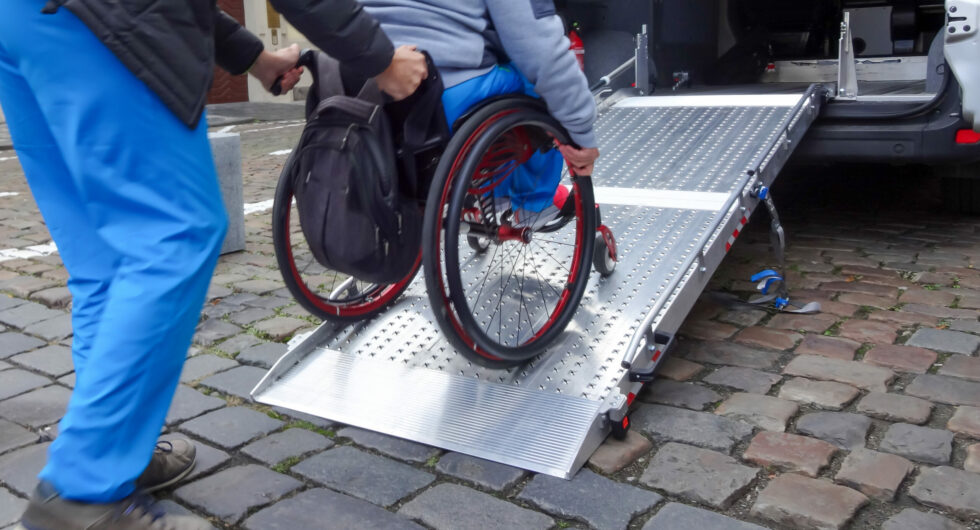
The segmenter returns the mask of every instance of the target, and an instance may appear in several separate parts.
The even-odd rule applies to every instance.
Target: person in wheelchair
[[[442,103],[450,127],[473,106],[493,96],[520,93],[542,98],[551,114],[567,129],[576,146],[564,145],[558,149],[535,154],[493,190],[496,209],[515,227],[541,228],[561,215],[567,215],[569,190],[559,185],[564,157],[575,174],[591,175],[593,163],[599,154],[593,129],[596,114],[594,100],[588,88],[586,79],[569,47],[561,19],[557,16],[552,0],[360,0],[366,10],[381,23],[382,29],[396,45],[415,44],[430,54],[443,79],[445,88]]]

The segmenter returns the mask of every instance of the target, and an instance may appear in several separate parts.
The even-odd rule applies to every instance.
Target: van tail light
[[[974,131],[970,129],[963,129],[957,131],[956,138],[956,144],[962,145],[969,144],[973,144],[980,143],[980,133]]]

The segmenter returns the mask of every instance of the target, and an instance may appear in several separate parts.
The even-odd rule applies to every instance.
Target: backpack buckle
[[[357,125],[352,122],[348,127],[344,135],[340,146],[340,150],[345,150],[350,136],[352,132]]]

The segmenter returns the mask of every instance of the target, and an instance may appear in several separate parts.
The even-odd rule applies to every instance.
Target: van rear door
[[[975,131],[980,132],[980,27],[980,0],[945,0],[947,24],[945,30],[945,57],[962,89],[962,113],[964,118],[971,123]]]

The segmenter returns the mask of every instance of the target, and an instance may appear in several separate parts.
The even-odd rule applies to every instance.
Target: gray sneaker
[[[35,490],[19,525],[15,526],[15,530],[204,530],[211,528],[209,524],[198,518],[164,513],[161,509],[154,504],[152,498],[143,494],[136,494],[114,503],[100,504],[75,502],[60,497],[50,484],[41,483]]]
[[[196,448],[191,441],[184,439],[176,439],[167,441],[159,441],[149,464],[137,481],[137,488],[145,493],[150,493],[173,485],[188,475],[194,468],[196,461]]]

